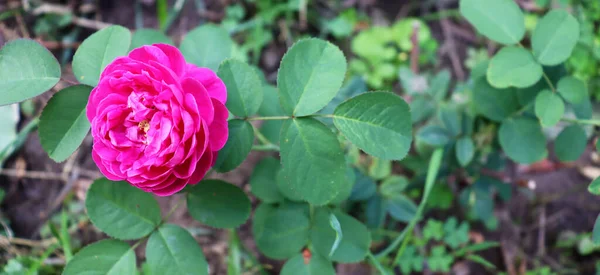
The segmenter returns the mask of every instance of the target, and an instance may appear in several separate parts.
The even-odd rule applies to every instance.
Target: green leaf
[[[590,193],[596,195],[600,195],[600,177],[597,177],[588,187],[589,194]]]
[[[296,191],[305,201],[317,205],[324,205],[333,199],[338,193],[340,188],[347,179],[346,174],[346,164],[343,152],[336,136],[330,129],[320,122],[312,118],[300,118],[286,121],[283,127],[280,139],[282,165],[285,172],[284,177],[289,188]]]
[[[594,244],[599,245],[600,243],[600,215],[599,215],[595,222],[593,229],[592,235],[592,239],[594,243]]]
[[[352,192],[355,181],[355,173],[351,166],[347,166],[346,169],[346,173],[347,179],[344,183],[340,188],[338,193],[330,203],[331,204],[339,204],[349,199],[350,196]]]
[[[455,217],[451,217],[445,222],[444,227],[445,236],[444,238],[444,242],[454,249],[458,248],[459,246],[468,242],[469,238],[469,225],[465,220],[459,225],[457,220]]]
[[[313,253],[310,257],[307,264],[303,255],[299,254],[289,259],[283,266],[280,274],[283,275],[335,275],[336,273],[333,267],[331,262],[319,254]]]
[[[504,47],[494,56],[490,62],[487,73],[487,78],[490,84],[497,88],[505,88],[512,87],[523,88],[531,86],[537,83],[541,78],[543,74],[543,69],[541,65],[537,63],[531,53],[523,48],[514,46],[510,47]]]
[[[356,180],[353,187],[349,200],[354,201],[362,201],[367,200],[375,194],[377,190],[377,186],[375,182],[369,177],[358,170],[355,170]]]
[[[159,44],[157,43],[173,45],[174,44],[172,40],[162,32],[154,29],[137,29],[133,34],[131,43],[130,50],[146,45]]]
[[[334,242],[328,255],[328,257],[332,257],[332,256],[339,246],[340,243],[343,238],[343,234],[340,223],[335,214],[331,213],[329,216],[330,224],[331,228],[336,232],[336,236]]]
[[[247,117],[256,113],[261,106],[263,96],[262,83],[252,67],[241,61],[233,59],[229,59],[220,64],[217,75],[222,79],[226,86],[228,96],[226,106],[235,116],[242,117]]]
[[[160,224],[161,218],[159,205],[152,195],[132,186],[126,182],[114,182],[102,178],[94,181],[87,193],[85,204],[88,216],[95,226],[108,235],[114,238],[126,240],[138,239],[144,237],[154,230],[154,228]]]
[[[61,69],[59,64],[51,52],[33,40],[19,39],[6,43],[0,50],[0,106],[23,101],[41,94],[52,88],[56,84],[58,83],[61,76]]]
[[[278,90],[274,86],[268,85],[264,85],[263,88],[264,95],[263,96],[263,101],[257,113],[262,116],[281,116],[285,115],[279,103],[278,94]],[[268,120],[263,122],[260,127],[260,131],[271,143],[275,144],[279,144],[279,137],[284,120]]]
[[[285,198],[292,201],[298,202],[302,202],[303,198],[295,189],[291,189],[288,178],[284,170],[280,167],[279,171],[278,169],[276,180],[277,178],[277,185],[278,189]]]
[[[572,104],[581,104],[586,100],[588,96],[588,92],[586,86],[584,82],[572,76],[568,76],[560,79],[557,85],[557,90],[562,97],[568,102]]]
[[[560,120],[564,114],[565,108],[564,102],[557,94],[552,92],[549,90],[544,90],[537,95],[535,102],[535,111],[536,115],[540,120],[544,127],[550,127],[556,125]]]
[[[456,145],[455,152],[456,158],[461,166],[466,167],[472,160],[474,156],[475,150],[474,142],[473,141],[471,137],[469,137],[465,136],[457,140]]]
[[[86,116],[86,108],[92,87],[84,85],[76,85],[65,88],[53,96],[43,110],[40,118],[39,131],[40,141],[43,148],[54,161],[61,162],[65,160],[80,146],[90,129],[90,123]]]
[[[217,228],[235,228],[243,224],[249,217],[251,208],[250,201],[244,192],[238,187],[229,183],[219,180],[204,180],[192,187],[191,187],[187,197],[188,210],[191,216],[202,223]]]
[[[378,195],[375,195],[370,197],[366,203],[365,210],[365,222],[367,226],[371,229],[376,229],[380,228],[384,224],[387,213],[387,209],[385,208],[384,201],[382,197]]]
[[[412,127],[410,111],[409,107],[403,99],[396,95],[388,92],[372,92],[359,95],[339,105],[334,112],[334,124],[342,133],[345,137],[362,150],[371,155],[382,159],[391,160],[399,160],[405,157],[410,147],[412,140]]]
[[[377,158],[373,158],[372,161],[368,167],[368,173],[370,177],[376,180],[379,180],[388,177],[392,172],[392,162],[388,160],[382,160]]]
[[[19,108],[17,104],[10,105],[0,106],[0,130],[2,133],[0,136],[0,167],[2,167],[2,163],[5,157],[4,152],[9,150],[13,145],[16,141],[17,137],[17,126],[20,119]]]
[[[512,88],[504,89],[498,89],[493,87],[487,82],[485,78],[480,78],[475,82],[473,90],[473,106],[483,116],[494,121],[501,121],[508,117],[518,110],[519,106],[517,94],[516,90]]]
[[[425,260],[415,246],[410,245],[406,247],[406,248],[398,260],[395,264],[398,265],[403,274],[411,274],[412,271],[418,272],[422,272]]]
[[[186,230],[174,224],[164,224],[152,233],[147,243],[145,252],[149,268],[152,274],[208,274],[208,265],[201,248],[191,234]]]
[[[393,197],[387,199],[385,203],[388,213],[396,220],[408,223],[415,217],[417,211],[417,207],[415,203],[411,200],[405,196],[400,194],[398,194]]]
[[[383,197],[391,198],[401,194],[406,188],[409,184],[409,182],[407,178],[403,176],[392,175],[383,181],[380,187],[380,192]]]
[[[253,220],[252,229],[253,233],[258,249],[268,257],[275,259],[285,259],[291,257],[297,253],[308,243],[310,223],[305,203],[299,207],[295,204],[285,204],[278,207],[263,203],[256,209]],[[332,248],[329,245],[328,249]]]
[[[495,265],[480,256],[471,254],[472,255],[468,255],[465,257],[466,259],[471,261],[482,265],[487,268],[494,269],[496,269]]]
[[[107,65],[116,59],[117,57],[126,55],[129,50],[131,42],[131,34],[129,30],[123,27],[114,25],[103,29],[93,34],[84,40],[74,55],[72,64],[73,72],[79,82],[95,87],[98,83],[101,73]]]
[[[433,125],[429,125],[420,129],[417,134],[418,139],[430,145],[435,146],[443,146],[449,143],[452,139],[450,133],[445,129],[439,126]]]
[[[447,106],[442,106],[439,110],[438,117],[449,134],[453,137],[459,136],[462,131],[462,126],[461,115],[457,109],[453,107]]]
[[[450,268],[454,260],[453,256],[446,251],[446,247],[442,245],[439,245],[432,248],[430,257],[427,260],[429,267],[432,271],[443,272],[450,272]]]
[[[333,261],[343,263],[349,263],[362,261],[366,256],[370,246],[371,240],[370,233],[366,226],[347,214],[340,212],[336,212],[335,214],[341,225],[341,230],[344,234],[337,250],[328,258]],[[322,256],[328,255],[336,239],[336,233],[330,225],[329,218],[329,210],[324,208],[318,208],[315,213],[314,224],[311,230],[310,236],[314,249]]]
[[[136,274],[136,257],[134,252],[126,242],[109,239],[99,241],[85,247],[75,255],[65,268],[62,274],[67,275],[92,274],[123,275],[132,275]]]
[[[283,57],[278,74],[277,82],[280,93],[280,101],[284,111],[289,115],[298,116],[304,116],[312,114],[318,111],[324,107],[335,97],[341,86],[345,76],[347,66],[345,58],[342,52],[337,47],[330,43],[319,39],[305,39],[294,44]]]
[[[284,197],[279,190],[277,184],[277,175],[280,170],[280,161],[272,157],[266,157],[259,162],[255,167],[250,180],[251,192],[262,201],[268,203],[275,203],[284,201]]]
[[[530,119],[521,117],[521,118],[508,119],[503,122],[502,123],[499,130],[499,141],[501,146],[508,157],[517,162],[523,164],[530,164],[541,160],[547,156],[546,143],[546,139],[542,131],[541,126],[537,121]]]
[[[451,77],[449,70],[445,69],[437,73],[431,80],[430,85],[428,89],[428,93],[433,96],[436,101],[441,101],[445,99],[447,95]]]
[[[556,138],[554,144],[554,151],[559,160],[563,162],[568,162],[575,161],[584,153],[587,143],[587,137],[584,129],[580,125],[573,124],[563,129],[560,134]]]
[[[550,66],[559,64],[568,59],[576,45],[579,38],[580,31],[579,24],[575,18],[566,11],[557,9],[549,12],[539,21],[532,35],[532,46],[535,57],[541,64]]]
[[[483,242],[469,245],[465,247],[455,251],[453,254],[457,257],[461,257],[466,254],[489,249],[492,248],[499,247],[500,243],[493,241],[485,241]]]
[[[432,219],[428,220],[423,230],[423,237],[427,240],[434,240],[441,241],[444,236],[444,223],[436,220]]]
[[[572,109],[578,119],[591,119],[593,115],[593,108],[590,97],[586,97],[581,103],[572,105]]]
[[[243,120],[235,119],[228,122],[229,132],[229,136],[224,148],[220,150],[216,161],[214,167],[219,172],[227,172],[232,170],[239,166],[246,158],[251,151],[254,138],[253,126],[248,122]]]
[[[207,67],[216,72],[222,61],[232,56],[233,41],[226,30],[214,24],[204,24],[187,33],[187,34],[183,39],[180,46],[180,49],[187,62],[192,63],[200,67]]]
[[[485,1],[477,0],[460,0],[460,12],[478,31],[490,39],[505,45],[511,45],[516,44],[523,39],[525,32],[525,21],[524,14],[516,3],[512,0],[489,0]]]

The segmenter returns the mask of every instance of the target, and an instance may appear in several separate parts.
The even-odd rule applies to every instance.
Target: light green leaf
[[[597,177],[588,187],[589,194],[590,193],[596,195],[600,195],[600,177]]]
[[[502,122],[499,131],[499,141],[501,146],[508,157],[517,162],[523,164],[530,164],[541,160],[547,156],[546,143],[546,139],[542,131],[541,126],[537,121],[530,119],[521,117],[521,118],[508,119]]]
[[[359,95],[339,105],[334,112],[334,124],[342,133],[347,139],[364,151],[369,154],[382,159],[391,160],[399,160],[405,157],[410,147],[412,140],[412,127],[410,111],[409,107],[403,99],[396,95],[388,92],[372,92]]]
[[[19,106],[15,104],[10,105],[0,106],[0,130],[3,134],[0,134],[0,167],[2,167],[2,163],[4,159],[4,152],[10,148],[15,146],[13,145],[17,138],[17,125],[19,121],[20,117],[19,112]]]
[[[568,59],[576,45],[579,38],[580,31],[579,24],[575,18],[566,11],[557,9],[549,12],[539,21],[532,35],[532,46],[535,57],[539,63],[549,66],[557,65]]]
[[[456,142],[456,146],[455,151],[456,157],[461,166],[466,167],[472,160],[474,156],[475,150],[474,142],[473,141],[471,137],[466,136],[461,138]]]
[[[575,161],[582,155],[585,150],[587,143],[587,139],[585,131],[581,126],[574,124],[563,129],[560,134],[556,138],[554,144],[554,151],[559,160],[563,162],[568,162]]]
[[[336,273],[333,267],[331,262],[319,254],[313,253],[307,263],[303,255],[299,254],[289,259],[284,265],[281,271],[280,275],[335,275]]]
[[[133,34],[131,43],[130,50],[146,45],[151,45],[160,43],[165,44],[173,45],[174,44],[172,40],[162,32],[154,29],[137,29]]]
[[[549,90],[544,90],[537,95],[535,103],[535,111],[536,115],[540,120],[544,127],[550,127],[556,125],[560,120],[564,114],[565,108],[564,102],[557,94],[552,92]]]
[[[42,112],[40,119],[39,131],[40,141],[43,148],[54,161],[61,162],[65,160],[80,146],[90,129],[90,123],[86,116],[86,108],[92,87],[84,85],[74,85],[60,91],[52,97]]]
[[[451,79],[451,75],[448,69],[444,69],[437,73],[432,79],[430,83],[430,87],[428,89],[428,93],[433,96],[436,101],[441,101],[445,99],[447,95],[449,86]]]
[[[148,265],[152,274],[208,274],[208,265],[201,248],[196,241],[188,231],[174,224],[165,224],[152,233],[147,243],[145,252]]]
[[[344,235],[340,243],[338,248],[329,259],[336,262],[347,263],[358,262],[363,260],[369,250],[371,239],[370,233],[366,226],[347,214],[340,212],[334,212],[340,223],[342,231]],[[312,243],[316,252],[323,256],[329,255],[330,250],[334,243],[336,238],[336,231],[330,226],[329,219],[329,210],[324,208],[320,208],[316,210],[314,223],[310,234]]]
[[[0,50],[0,106],[23,101],[41,94],[50,89],[58,82],[61,76],[61,69],[59,64],[51,52],[33,40],[19,39],[6,43]]]
[[[246,117],[255,114],[261,106],[263,96],[262,83],[254,69],[244,62],[233,59],[229,59],[220,64],[217,75],[222,79],[226,86],[228,96],[226,105],[230,112],[239,117]]]
[[[277,185],[277,175],[280,170],[280,161],[272,157],[266,157],[259,162],[255,167],[250,179],[251,192],[262,201],[268,203],[273,203],[282,202],[284,198]]]
[[[568,76],[560,79],[557,85],[557,90],[562,97],[568,102],[572,104],[579,104],[584,103],[588,96],[588,91],[586,86],[584,82],[572,76]]]
[[[239,166],[247,157],[251,150],[254,138],[253,126],[248,122],[243,120],[235,119],[228,122],[229,132],[229,136],[224,148],[220,150],[214,166],[215,170],[222,172],[227,172],[232,170]]]
[[[109,236],[119,239],[128,240],[141,238],[153,231],[155,227],[159,225],[161,218],[159,205],[152,195],[132,186],[126,182],[114,182],[102,178],[94,181],[87,193],[85,204],[88,216],[94,225]]]
[[[278,207],[263,203],[256,209],[253,220],[252,229],[253,233],[258,249],[268,257],[275,259],[285,259],[291,257],[297,253],[307,244],[309,237],[310,220],[309,219],[306,204],[298,204],[290,203],[282,205]]]
[[[402,193],[406,188],[410,184],[407,178],[403,176],[392,175],[383,181],[379,188],[381,195],[387,198],[391,198],[398,195],[402,195]]]
[[[286,121],[283,127],[280,139],[282,165],[285,172],[284,177],[289,188],[296,191],[304,200],[312,204],[321,205],[328,203],[336,196],[346,180],[346,164],[343,152],[336,136],[330,129],[320,122],[312,118],[300,118]]]
[[[117,25],[108,27],[97,32],[85,39],[76,52],[74,56],[72,65],[74,74],[79,82],[95,87],[98,83],[101,73],[107,65],[116,59],[117,57],[126,55],[129,50],[131,42],[131,34],[129,30],[123,27]]]
[[[379,180],[388,177],[392,172],[392,162],[388,160],[382,160],[378,158],[373,158],[371,162],[368,167],[368,174],[372,179]]]
[[[192,63],[200,67],[207,67],[214,71],[217,70],[221,62],[231,56],[234,42],[230,37],[227,31],[221,27],[213,24],[204,24],[187,33],[187,34],[183,39],[180,46],[180,49],[187,62]]]
[[[343,238],[343,233],[339,221],[335,215],[335,214],[331,213],[329,216],[331,229],[332,228],[336,233],[336,237],[334,242],[328,255],[328,257],[332,257],[332,256],[337,249],[340,243]]]
[[[487,268],[492,269],[496,269],[496,267],[495,265],[484,258],[480,256],[474,254],[470,254],[465,257],[466,259],[471,261],[482,265]]]
[[[524,14],[516,3],[512,0],[488,0],[484,1],[478,0],[460,0],[460,12],[478,31],[490,39],[503,44],[508,45],[516,44],[523,39],[525,32],[525,21]]]
[[[497,89],[488,84],[485,78],[480,78],[475,83],[473,90],[473,106],[480,114],[487,118],[498,122],[508,117],[518,110],[519,106],[516,90],[512,88],[504,89]]]
[[[122,241],[109,239],[99,241],[85,247],[75,255],[65,268],[62,274],[67,275],[92,274],[121,275],[136,275],[136,258],[135,254],[128,244]]]
[[[342,52],[337,47],[330,43],[319,39],[305,39],[294,44],[283,57],[278,74],[277,82],[280,94],[280,101],[284,111],[289,115],[300,116],[304,116],[312,114],[318,111],[324,107],[335,97],[341,86],[345,76],[347,66],[345,58]]]
[[[596,220],[593,228],[592,237],[593,242],[597,245],[600,245],[600,215],[599,215]]]
[[[489,65],[487,73],[487,78],[490,84],[497,88],[505,88],[512,87],[523,88],[531,86],[537,83],[541,78],[543,74],[543,69],[541,65],[536,62],[531,53],[523,48],[512,46],[514,47],[504,47],[493,57]]]
[[[249,217],[251,208],[250,201],[244,192],[238,187],[229,183],[219,180],[205,180],[190,188],[187,199],[188,210],[191,216],[202,223],[217,228],[236,228],[245,222]]]

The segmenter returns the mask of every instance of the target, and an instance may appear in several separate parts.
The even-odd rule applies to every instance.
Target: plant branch
[[[556,93],[557,92],[555,87],[554,85],[548,76],[544,71],[543,73],[543,77],[548,85],[551,89],[553,93]]]
[[[600,120],[586,119],[588,120],[573,119],[567,118],[563,118],[560,120],[567,122],[575,123],[579,124],[590,125],[600,126]]]
[[[389,274],[387,272],[381,264],[375,257],[371,252],[372,251],[368,251],[367,256],[368,257],[379,272],[381,275],[385,275]]]
[[[270,120],[284,120],[291,119],[294,117],[288,116],[270,116],[266,117],[249,117],[245,119],[248,121],[253,121]]]

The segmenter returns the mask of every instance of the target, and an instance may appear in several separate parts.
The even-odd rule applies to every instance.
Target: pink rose
[[[227,97],[226,87],[213,71],[187,63],[178,49],[167,44],[157,44],[150,46],[145,46],[132,50],[128,56],[118,58],[108,65],[101,74],[98,86],[91,93],[86,112],[90,122],[93,139],[93,159],[103,174],[112,181],[124,180],[145,191],[161,196],[167,196],[178,192],[188,184],[196,184],[201,180],[216,161],[218,151],[224,147],[228,137],[228,111],[225,105]]]

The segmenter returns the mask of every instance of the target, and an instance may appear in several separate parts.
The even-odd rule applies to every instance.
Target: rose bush
[[[225,85],[213,71],[187,63],[178,49],[165,43],[133,49],[127,56],[118,58],[108,65],[101,74],[98,86],[92,90],[87,107],[86,113],[91,125],[93,140],[93,159],[104,175],[112,181],[124,180],[143,190],[161,196],[168,196],[181,190],[188,184],[196,184],[201,180],[215,162],[218,151],[225,145],[228,135],[227,119],[228,111],[225,105],[227,94]]]

